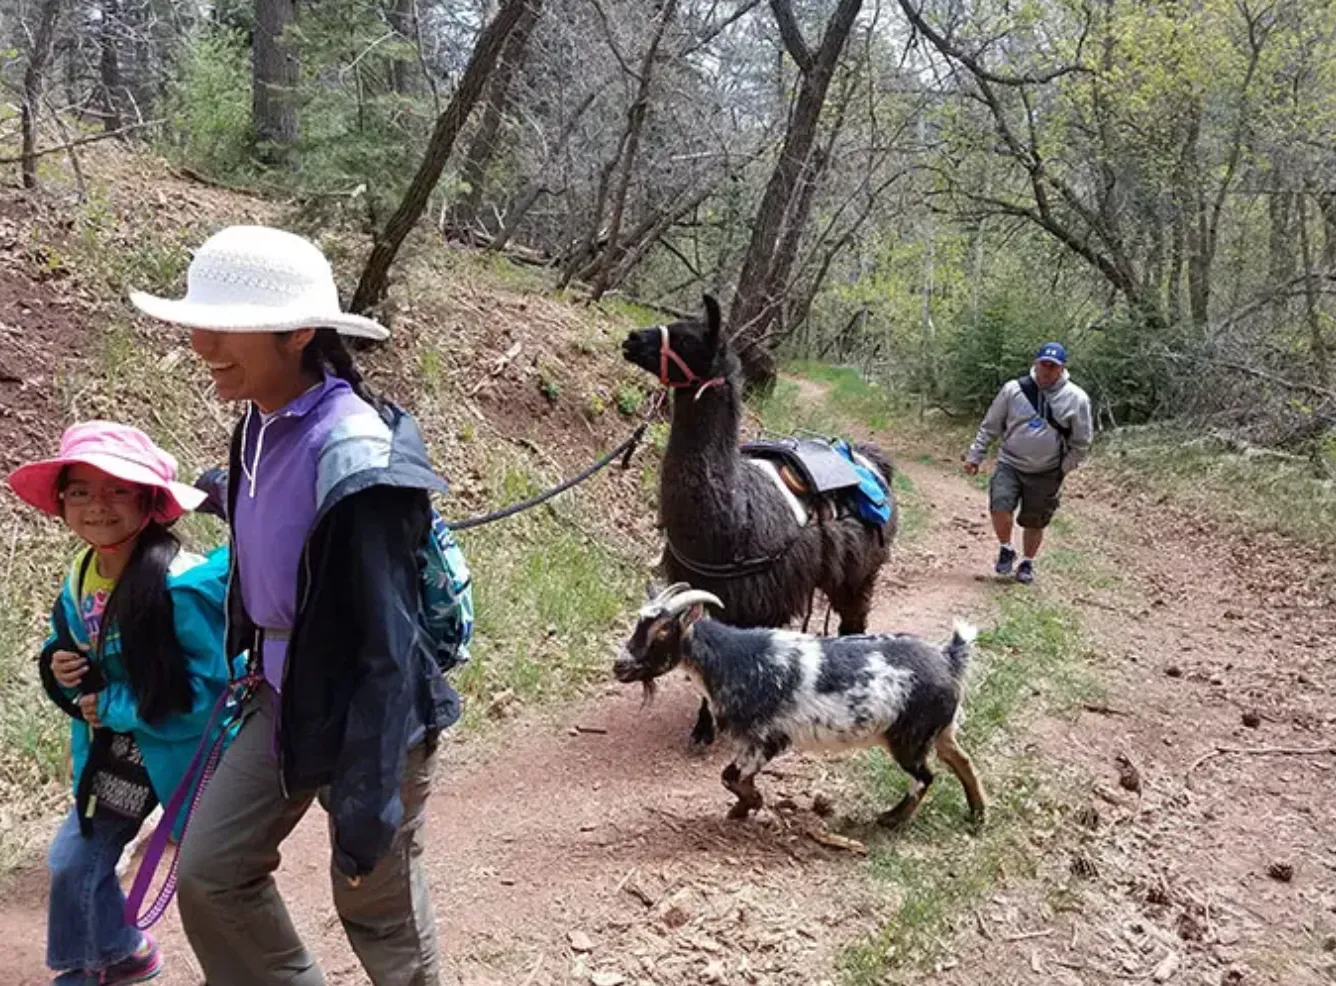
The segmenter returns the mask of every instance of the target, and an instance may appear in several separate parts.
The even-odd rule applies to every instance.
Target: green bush
[[[166,105],[170,156],[216,176],[233,176],[246,168],[251,140],[251,78],[250,53],[245,34],[229,28],[209,27],[200,32],[185,46],[178,84],[169,94]]]
[[[944,396],[951,405],[974,411],[985,409],[1005,382],[1017,376],[1028,367],[1037,348],[1046,341],[1056,340],[1072,347],[1071,328],[1058,313],[1043,310],[1009,296],[1002,296],[984,307],[977,321],[961,324],[947,348],[943,365]]]

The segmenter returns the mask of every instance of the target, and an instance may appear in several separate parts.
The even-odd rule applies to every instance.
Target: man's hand
[[[82,696],[77,700],[85,720],[88,724],[96,728],[102,726],[97,710],[99,694],[96,693]]]
[[[979,463],[969,462],[964,463],[964,472],[968,475],[977,475],[981,469]]]
[[[76,688],[81,680],[86,675],[88,668],[87,661],[83,655],[77,653],[65,651],[55,651],[52,656],[52,671],[56,680],[63,688]]]

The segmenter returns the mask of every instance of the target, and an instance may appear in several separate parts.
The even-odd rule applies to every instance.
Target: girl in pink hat
[[[114,871],[120,854],[158,803],[167,803],[180,784],[195,782],[185,776],[209,722],[211,711],[230,678],[224,647],[224,594],[229,561],[225,548],[206,558],[184,551],[169,528],[179,517],[202,504],[205,493],[176,481],[176,460],[136,428],[95,420],[66,430],[58,457],[21,467],[9,476],[10,487],[25,502],[63,521],[85,544],[70,565],[51,615],[51,632],[38,663],[48,696],[70,717],[75,807],[51,843],[47,959],[60,984],[129,984],[152,979],[163,963],[154,940],[125,918],[125,900]]]

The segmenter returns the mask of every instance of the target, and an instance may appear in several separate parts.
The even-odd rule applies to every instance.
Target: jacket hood
[[[212,589],[225,585],[230,563],[230,550],[227,544],[213,549],[206,557],[181,549],[173,560],[167,573],[166,582],[169,589]]]
[[[1047,388],[1044,388],[1044,392],[1048,394],[1055,394],[1062,390],[1070,380],[1070,375],[1068,370],[1064,368],[1060,376],[1056,382]],[[1038,383],[1033,365],[1029,368],[1029,375],[1031,379]]]

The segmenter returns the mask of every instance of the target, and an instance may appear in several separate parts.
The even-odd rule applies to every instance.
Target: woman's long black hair
[[[166,584],[169,569],[180,549],[180,541],[166,526],[151,520],[139,535],[125,568],[116,582],[104,612],[98,646],[98,659],[114,627],[120,638],[120,657],[137,701],[140,718],[149,723],[157,723],[171,715],[189,713],[194,703],[185,656],[176,634],[172,600]],[[144,511],[152,512],[155,506],[154,492],[145,491]],[[57,485],[61,492],[68,483],[67,473],[62,472]]]
[[[380,398],[368,389],[350,351],[336,330],[329,328],[316,329],[314,337],[302,352],[302,369],[313,374],[327,372],[347,382],[358,396],[379,411],[383,411],[383,403]]]

